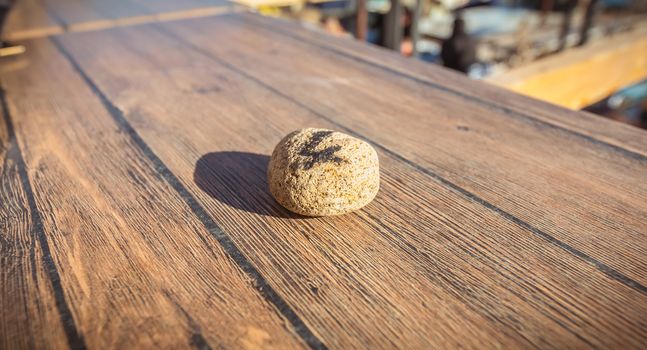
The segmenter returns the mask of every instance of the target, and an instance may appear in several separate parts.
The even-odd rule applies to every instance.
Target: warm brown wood
[[[71,26],[82,23],[105,20],[111,20],[119,18],[140,16],[151,13],[147,8],[140,6],[133,1],[129,0],[104,1],[98,0],[41,0],[49,13],[67,26]]]
[[[30,341],[54,345],[67,342],[71,347],[108,348],[171,348],[197,346],[207,342],[213,347],[240,348],[271,348],[302,347],[302,342],[270,302],[263,299],[254,286],[265,287],[235,264],[245,260],[232,258],[230,249],[224,249],[169,183],[161,177],[154,164],[128,135],[127,131],[112,119],[100,100],[50,42],[34,42],[23,59],[32,62],[28,69],[16,70],[2,76],[3,87],[7,90],[8,122],[15,125],[21,156],[13,141],[5,162],[7,181],[11,181],[6,192],[15,203],[1,207],[10,227],[3,240],[21,255],[3,251],[3,275],[16,269],[18,273],[2,279],[10,282],[1,299],[13,305],[1,313],[2,335],[12,345]],[[50,318],[55,311],[65,325],[66,338],[62,339],[56,323],[34,326],[39,332],[17,326],[16,322],[36,322]],[[33,196],[32,212],[16,217],[28,196]],[[20,175],[23,187],[17,187],[15,167],[27,169]],[[36,294],[48,292],[48,287],[54,290],[41,299]],[[51,310],[51,299],[56,299],[56,310]],[[19,157],[24,157],[24,164],[14,164]],[[41,273],[49,273],[48,281],[42,278]],[[22,291],[12,285],[23,283]],[[40,301],[49,307],[36,307]],[[19,273],[30,268],[32,273]]]
[[[3,27],[2,40],[21,40],[29,38],[40,37],[57,34],[64,32],[62,25],[49,15],[39,0],[23,0],[16,2],[9,15],[5,28]]]
[[[225,0],[191,0],[183,1],[153,0],[115,0],[111,1],[93,0],[78,1],[68,0],[42,0],[51,14],[56,17],[67,26],[70,31],[88,30],[85,28],[119,26],[130,21],[153,22],[159,17],[177,12],[183,13],[192,10],[203,10],[207,16],[214,7],[227,7],[229,3]]]
[[[469,96],[472,101],[493,110],[492,113],[506,116],[512,114],[523,116],[527,119],[534,118],[552,125],[560,127],[587,136],[592,136],[601,141],[647,156],[647,141],[644,136],[644,131],[622,123],[613,123],[589,113],[572,111],[487,84],[480,84],[466,79],[461,75],[450,70],[436,68],[424,62],[413,60],[402,61],[401,57],[379,47],[370,45],[359,45],[348,40],[339,40],[326,35],[303,30],[299,25],[288,22],[284,22],[279,25],[274,20],[258,17],[253,19],[266,27],[288,37],[299,39],[310,47],[318,47],[331,56],[341,60],[351,59],[377,68],[397,77],[404,77],[414,80],[423,86],[436,90],[445,91],[458,96]]]
[[[110,1],[98,0],[19,0],[12,10],[3,38],[10,40],[22,40],[49,36],[68,32],[85,31],[155,22],[210,16],[235,10],[227,0],[115,0]]]
[[[199,21],[175,26],[197,46],[244,71],[317,112],[390,149],[428,171],[444,178],[482,200],[519,219],[532,228],[570,245],[573,251],[591,256],[642,284],[647,283],[647,259],[642,252],[647,251],[647,240],[637,241],[632,238],[647,232],[647,222],[642,220],[647,194],[645,156],[631,154],[539,123],[519,116],[494,113],[491,109],[454,94],[425,88],[422,84],[349,59],[344,59],[345,65],[330,59],[331,54],[312,45],[265,30],[260,34],[252,16],[243,20],[229,16],[219,21]],[[295,71],[309,79],[284,79]],[[214,35],[218,36],[219,45],[207,45]],[[238,23],[233,31],[227,23]],[[467,79],[463,79],[464,85],[471,85]],[[605,205],[599,205],[601,194]],[[613,247],[601,251],[598,247]],[[232,50],[237,43],[241,48]]]
[[[70,34],[53,39],[30,41],[29,68],[6,69],[1,78],[34,196],[61,280],[61,287],[79,331],[90,347],[126,346],[140,332],[161,338],[159,345],[187,346],[194,325],[211,348],[253,346],[226,331],[251,323],[265,332],[248,331],[246,340],[272,340],[285,347],[303,344],[333,348],[642,348],[647,347],[645,241],[646,186],[645,133],[533,101],[527,119],[501,109],[530,100],[364,46],[312,33],[295,32],[293,26],[250,15],[230,15],[211,18]],[[331,128],[363,136],[379,149],[383,186],[375,201],[359,212],[339,217],[303,218],[289,214],[272,200],[265,183],[266,162],[275,143],[289,131],[306,126]],[[166,310],[139,327],[98,330],[109,309],[112,323],[132,326],[159,308]],[[120,286],[131,284],[134,298],[106,299],[122,290],[98,288],[108,275]],[[262,289],[242,282],[251,265],[286,307]],[[168,289],[184,311],[171,308],[163,291]],[[16,310],[1,320],[0,332],[14,318],[25,316]],[[216,240],[203,227],[214,224],[224,231]],[[118,335],[125,343],[108,343],[106,339]],[[420,79],[407,76],[418,70],[425,73]],[[231,280],[231,287],[215,281]],[[277,325],[277,314],[286,320]]]
[[[45,256],[41,242],[34,233],[33,216],[22,181],[20,172],[24,170],[19,150],[12,130],[8,129],[3,119],[0,125],[0,311],[0,348],[5,349],[30,348],[64,348],[66,344],[65,335],[60,318],[56,312],[56,296],[52,289],[44,266],[52,261]],[[49,335],[49,339],[42,337],[45,332]]]

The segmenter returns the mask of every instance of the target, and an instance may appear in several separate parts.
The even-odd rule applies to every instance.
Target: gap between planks
[[[561,125],[520,110],[516,107],[507,106],[490,99],[481,98],[435,82],[429,78],[420,74],[416,75],[412,72],[383,64],[378,60],[369,59],[358,53],[323,43],[319,40],[308,40],[308,38],[268,23],[268,20],[256,14],[251,13],[246,16],[253,18],[255,24],[271,32],[284,36],[300,43],[306,44],[335,54],[346,59],[362,63],[399,77],[407,79],[428,87],[462,98],[477,105],[483,106],[508,117],[516,118],[534,124],[542,125],[579,138],[592,144],[607,147],[642,162],[647,162],[647,156],[644,152],[632,150],[622,146],[593,137],[585,133],[576,130],[570,126]],[[369,45],[366,47],[385,55],[392,55],[393,51],[377,46]],[[552,104],[523,96],[528,100],[540,103],[545,106],[556,107]],[[510,94],[507,90],[488,84],[483,84],[489,88],[503,91]],[[289,21],[281,21],[280,23],[289,25],[293,28],[301,28]],[[227,16],[237,21],[244,21],[238,16]],[[585,112],[577,112],[581,114],[589,114]],[[624,124],[615,126],[626,127]],[[457,76],[457,73],[447,72]],[[334,40],[339,38],[330,37]]]
[[[300,338],[312,349],[327,349],[326,345],[318,338],[285,300],[281,297],[260,272],[227,234],[213,219],[199,202],[146,143],[119,110],[98,87],[71,55],[55,37],[51,37],[50,40],[61,54],[68,60],[71,65],[101,102],[117,124],[124,129],[140,150],[147,156],[163,179],[173,188],[209,232],[218,242],[240,269],[254,281],[253,285],[262,297],[277,308],[280,313],[291,325]]]
[[[410,74],[353,54],[348,53],[331,46],[309,40],[303,40],[298,36],[288,31],[271,26],[261,21],[256,21],[256,25],[264,28],[269,31],[282,35],[296,41],[310,45],[335,54],[344,58],[362,63],[377,68],[390,74],[405,78],[434,89],[457,96],[475,104],[489,108],[506,116],[514,117],[534,123],[546,126],[577,137],[592,144],[609,148],[624,155],[642,162],[647,162],[647,156],[643,154],[628,149],[596,138],[566,127],[552,123],[529,114],[509,107],[493,101],[480,98],[434,82],[428,79]],[[230,16],[233,20],[241,21],[241,18],[236,16]]]
[[[300,105],[299,106],[298,102],[283,93],[279,91],[270,89],[272,91],[285,98],[292,103],[296,102],[299,107],[304,107]],[[245,78],[250,79],[255,82],[260,84],[262,86],[267,88],[266,84],[252,76],[247,76],[249,75],[242,74]],[[402,161],[403,159],[406,160],[406,159],[386,149],[382,149],[386,152],[393,153],[397,159]],[[326,116],[319,113],[314,112],[316,111],[310,111],[319,117],[326,118]],[[211,54],[206,54],[206,57],[216,60],[216,58]],[[236,73],[241,74],[241,72],[239,69],[238,71],[234,70]],[[98,92],[102,94],[98,96],[100,97],[104,94],[99,91]],[[229,65],[224,65],[227,67],[231,69]],[[419,169],[417,170],[419,170],[424,173],[425,172]],[[182,40],[183,43],[186,40]],[[68,59],[70,59],[69,55],[68,57],[67,55]],[[84,73],[81,70],[80,73]],[[112,103],[108,101],[111,105]],[[223,64],[223,62],[219,63]],[[416,164],[412,162],[414,165]],[[203,55],[205,55],[204,52]],[[447,184],[442,184],[445,185]]]
[[[7,136],[11,143],[11,147],[15,147],[17,168],[20,184],[25,192],[26,197],[31,217],[31,233],[37,240],[43,252],[42,256],[43,260],[43,269],[46,273],[53,291],[56,308],[67,339],[68,344],[71,349],[86,349],[86,344],[83,336],[79,331],[69,306],[66,300],[61,282],[60,274],[52,256],[49,245],[43,227],[44,227],[40,213],[37,207],[32,187],[28,177],[26,164],[16,137],[4,90],[0,83],[0,111],[7,129]]]

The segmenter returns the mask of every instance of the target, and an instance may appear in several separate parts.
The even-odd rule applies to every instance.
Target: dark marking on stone
[[[463,131],[469,131],[470,129],[469,127],[460,125],[456,127],[458,128],[456,129]]]
[[[340,145],[331,146],[320,151],[315,151],[318,145],[333,132],[331,131],[318,131],[312,134],[308,142],[303,145],[298,154],[309,159],[300,164],[304,170],[311,169],[316,164],[328,162],[333,162],[339,164],[345,160],[335,155],[335,153],[341,149]]]

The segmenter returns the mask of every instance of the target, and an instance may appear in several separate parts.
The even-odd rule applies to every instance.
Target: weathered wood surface
[[[7,19],[2,35],[2,39],[9,40],[20,40],[26,38],[40,37],[57,34],[64,32],[64,28],[56,19],[49,15],[46,9],[43,5],[40,0],[21,0],[14,5]]]
[[[642,155],[647,155],[647,143],[642,132],[633,127],[620,123],[610,123],[600,118],[592,118],[592,114],[567,110],[554,105],[485,84],[464,84],[465,80],[457,78],[457,74],[449,70],[429,69],[429,64],[408,59],[405,64],[399,56],[391,55],[375,46],[361,45],[345,40],[331,40],[326,36],[306,30],[297,24],[286,22],[277,23],[277,21],[265,18],[256,18],[259,25],[283,35],[316,47],[340,59],[360,62],[393,75],[411,79],[423,86],[458,96],[466,97],[474,103],[493,110],[495,114],[545,122],[547,127],[555,126],[568,132],[572,131],[585,136],[590,136],[605,143],[620,147]]]
[[[125,26],[144,23],[209,16],[227,11],[232,10],[231,4],[226,0],[113,0],[109,1],[103,0],[21,0],[16,3],[9,16],[7,26],[3,34],[4,38],[10,40],[22,40],[43,37],[68,32],[96,30],[120,26]]]
[[[334,348],[643,348],[647,346],[647,222],[647,135],[642,131],[537,102],[363,45],[326,36],[253,15],[235,15],[72,34],[30,41],[28,53],[0,75],[6,103],[1,198],[11,204],[0,208],[3,230],[1,305],[12,305],[0,318],[2,347],[46,343],[96,348],[129,346],[239,348],[291,347]],[[287,132],[306,126],[331,128],[364,137],[379,150],[383,184],[377,199],[362,211],[341,217],[304,218],[291,215],[274,202],[266,189],[265,170],[271,149]]]
[[[284,327],[285,320],[274,309],[283,306],[259,275],[235,249],[227,246],[228,239],[218,238],[221,233],[196,213],[169,174],[160,173],[158,164],[129,132],[128,126],[113,120],[101,100],[49,42],[44,41],[30,46],[30,53],[24,59],[36,61],[27,69],[2,75],[2,85],[12,93],[6,96],[4,143],[8,145],[3,171],[3,193],[2,221],[8,227],[2,238],[3,303],[1,345],[3,349],[19,348],[31,341],[52,345],[68,342],[72,348],[137,348],[198,346],[208,343],[214,347],[235,348],[273,347],[278,349],[303,346],[302,341]]]

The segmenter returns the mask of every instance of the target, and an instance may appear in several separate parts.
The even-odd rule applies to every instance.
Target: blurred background
[[[639,127],[647,128],[647,0],[292,0],[133,0],[0,0],[0,25],[3,30],[0,56],[19,54],[23,48],[19,42],[35,37],[55,34],[59,31],[100,29],[106,20],[86,20],[83,13],[101,12],[127,23],[146,22],[146,9],[155,9],[155,19],[179,19],[193,16],[216,14],[222,6],[233,6],[252,10],[267,16],[286,18],[349,40],[360,40],[398,52],[404,56],[430,64],[443,65],[462,74],[571,109],[583,110]]]
[[[399,0],[311,0],[306,2],[294,0],[237,0],[266,15],[292,18],[321,28],[336,35],[351,37],[398,51],[403,55],[434,64],[440,64],[468,75],[512,90],[572,109],[587,111],[647,129],[647,0]]]

